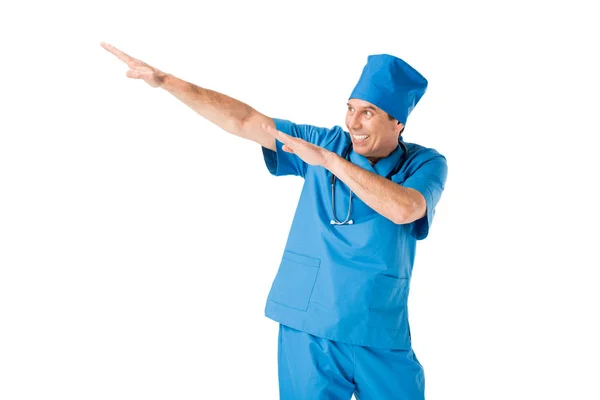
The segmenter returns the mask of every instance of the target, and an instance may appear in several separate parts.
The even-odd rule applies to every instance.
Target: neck
[[[366,157],[372,166],[374,166],[381,158],[379,157]]]
[[[373,166],[380,160],[387,157],[394,151],[395,151],[398,146],[398,143],[396,146],[385,155],[381,157],[366,157],[372,166]]]

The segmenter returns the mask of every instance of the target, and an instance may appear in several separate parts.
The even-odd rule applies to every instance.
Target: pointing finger
[[[116,56],[122,61],[129,65],[129,64],[138,60],[130,56],[124,52],[109,44],[104,42],[100,42],[102,47]]]

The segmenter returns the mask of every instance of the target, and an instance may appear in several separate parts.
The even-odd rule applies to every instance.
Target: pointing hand
[[[326,168],[329,161],[334,154],[326,149],[308,142],[302,139],[288,135],[268,125],[262,124],[261,128],[283,144],[282,149],[287,152],[295,154],[308,164],[322,166]]]
[[[101,46],[108,51],[118,57],[118,58],[129,66],[130,70],[127,71],[126,76],[135,79],[143,79],[146,83],[155,88],[162,86],[162,85],[167,74],[137,59],[130,56],[118,49],[108,43],[102,42]]]

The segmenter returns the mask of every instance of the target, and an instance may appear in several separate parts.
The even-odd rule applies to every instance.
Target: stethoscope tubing
[[[354,220],[350,220],[350,216],[352,207],[352,190],[350,190],[348,213],[344,221],[340,222],[337,218],[335,208],[335,190],[336,176],[332,173],[331,179],[332,195],[332,208],[333,218],[330,222],[331,225],[352,225]],[[407,156],[408,152],[406,145],[400,140],[398,142],[403,150],[403,154],[400,160],[395,167],[390,176],[392,176],[399,172],[404,160]],[[348,155],[353,147],[352,141],[350,143],[344,152],[343,157],[344,159],[348,159]]]

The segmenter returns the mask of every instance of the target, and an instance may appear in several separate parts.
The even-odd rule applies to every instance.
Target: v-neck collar
[[[399,145],[386,157],[381,159],[373,166],[366,157],[355,152],[354,147],[350,153],[349,159],[352,163],[361,167],[373,173],[386,177],[390,174],[401,158],[403,153],[401,146]]]

